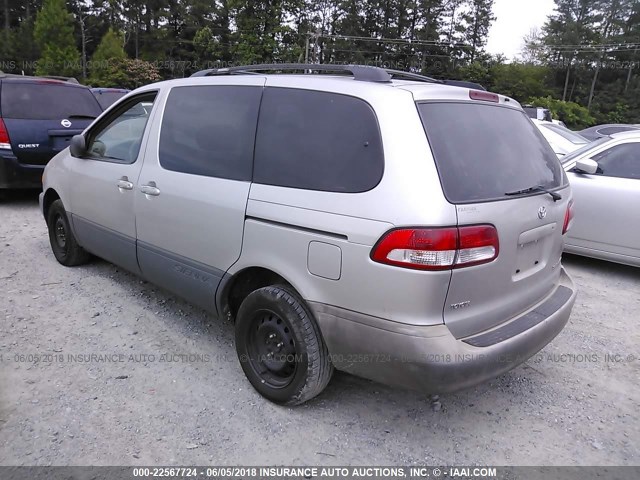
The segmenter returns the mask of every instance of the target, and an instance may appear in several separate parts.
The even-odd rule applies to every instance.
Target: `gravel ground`
[[[468,391],[441,396],[438,402],[418,393],[393,389],[338,372],[322,396],[298,408],[281,408],[262,399],[248,384],[235,357],[232,326],[99,259],[81,268],[60,267],[50,252],[45,225],[37,207],[37,194],[20,194],[0,205],[0,465],[296,464],[333,465],[393,464],[602,465],[640,465],[640,270],[571,256],[564,261],[581,291],[567,328],[539,355],[504,376]],[[109,355],[105,358],[85,358],[91,354]]]

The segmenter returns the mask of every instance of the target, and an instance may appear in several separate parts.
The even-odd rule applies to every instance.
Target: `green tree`
[[[544,40],[545,45],[548,50],[548,61],[557,65],[565,72],[562,100],[569,100],[571,97],[569,88],[572,69],[576,61],[588,61],[593,60],[594,54],[593,50],[583,48],[582,45],[588,45],[597,42],[599,38],[596,28],[601,18],[598,11],[599,0],[555,0],[556,6],[554,14],[550,16],[543,29],[545,35]]]
[[[64,0],[45,0],[42,8],[37,15],[34,28],[34,37],[41,53],[36,69],[36,75],[54,75],[75,76],[81,71],[80,56],[74,37],[74,24],[72,15],[67,11]]]
[[[533,97],[529,99],[529,103],[536,106],[547,108],[551,111],[553,117],[562,121],[570,128],[581,129],[588,127],[595,124],[596,120],[590,113],[588,109],[576,103],[562,101],[549,96],[539,98]]]
[[[160,81],[161,77],[157,68],[150,62],[138,59],[130,59],[126,58],[122,59],[111,60],[108,64],[104,72],[101,73],[101,77],[96,81],[95,86],[108,87],[116,87],[134,89],[147,84]]]
[[[486,44],[490,26],[495,19],[492,13],[494,0],[468,0],[467,9],[462,17],[467,26],[463,36],[463,40],[468,46],[468,53],[469,61],[473,62],[484,48]]]
[[[521,102],[525,102],[531,97],[545,97],[553,94],[553,90],[547,85],[552,78],[551,71],[548,67],[514,62],[509,64],[497,64],[492,67],[489,72],[490,79],[488,88],[499,93],[512,97]]]
[[[110,62],[127,58],[126,54],[123,47],[124,39],[122,34],[110,28],[102,38],[91,59],[90,70],[90,82],[93,84],[103,83],[103,75],[109,71],[109,66]]]
[[[122,59],[127,57],[123,47],[124,39],[123,34],[110,28],[102,38],[92,57],[92,61],[96,62],[113,59]]]

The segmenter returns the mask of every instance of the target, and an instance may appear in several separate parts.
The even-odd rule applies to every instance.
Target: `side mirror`
[[[595,161],[589,158],[585,159],[577,160],[575,166],[576,170],[582,173],[591,174],[595,174],[598,169],[598,163]]]
[[[73,136],[70,143],[69,149],[72,156],[77,158],[81,158],[85,156],[87,152],[86,146],[86,142],[84,136],[80,134]]]

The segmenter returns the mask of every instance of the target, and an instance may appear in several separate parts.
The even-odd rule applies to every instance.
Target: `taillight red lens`
[[[494,225],[480,225],[478,226],[434,228],[399,229],[390,231],[381,238],[373,249],[371,255],[372,260],[380,263],[414,269],[425,270],[445,270],[476,265],[493,261],[498,255],[499,248],[498,235]]]
[[[563,235],[567,233],[570,228],[571,228],[574,216],[573,201],[574,200],[570,200],[566,210],[562,233]]]
[[[11,149],[10,140],[6,127],[1,117],[0,120],[0,149]]]

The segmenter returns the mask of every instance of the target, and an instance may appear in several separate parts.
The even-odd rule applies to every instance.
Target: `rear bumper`
[[[521,364],[543,348],[563,329],[569,318],[576,295],[576,289],[571,279],[563,269],[560,283],[556,289],[530,310],[486,332],[482,332],[470,338],[456,339],[445,325],[427,326],[413,326],[364,315],[338,308],[311,302],[311,307],[315,314],[335,367],[344,371],[389,385],[403,387],[431,393],[442,393],[467,388],[495,377]]]
[[[45,166],[43,165],[31,165],[21,164],[11,152],[0,151],[0,189],[20,189],[41,188],[42,184],[42,176]]]

